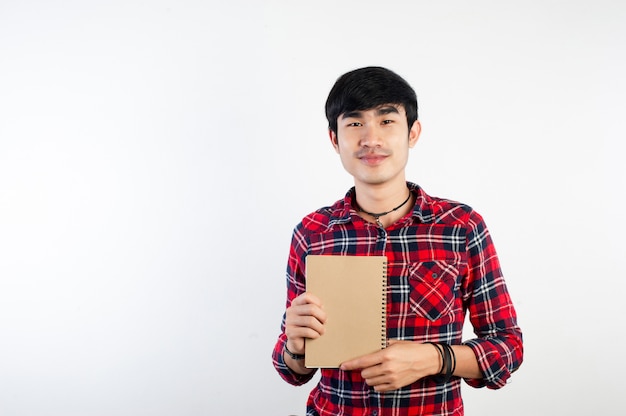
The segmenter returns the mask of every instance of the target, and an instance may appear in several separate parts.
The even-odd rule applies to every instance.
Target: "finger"
[[[388,384],[388,380],[386,379],[385,375],[378,375],[380,376],[372,377],[363,377],[367,385],[371,386],[372,387],[382,386],[386,384]]]
[[[395,386],[388,374],[381,373],[374,376],[365,376],[364,374],[365,370],[362,373],[362,377],[364,378],[365,382],[368,386],[372,387],[376,390],[374,391],[383,392],[397,389],[400,386]]]
[[[362,369],[361,375],[364,379],[368,380],[368,385],[370,381],[374,383],[369,385],[379,384],[382,383],[382,378],[386,375],[382,368],[381,364],[369,367]]]
[[[345,362],[340,365],[340,369],[346,371],[360,369],[368,368],[379,364],[382,362],[381,351],[365,355]]]
[[[379,384],[373,387],[376,392],[386,392],[399,389],[397,388],[399,387],[392,386],[394,385],[387,383],[383,383],[385,384]]]
[[[303,293],[292,300],[292,305],[302,305],[311,304],[316,305],[321,308],[322,307],[322,303],[320,299],[316,296],[308,292]]]
[[[313,295],[305,293],[305,294],[299,296],[293,300],[290,306],[287,310],[287,315],[300,315],[313,316],[323,323],[325,322],[327,317],[325,312],[322,308],[321,303],[318,298]]]
[[[316,320],[322,324],[326,322],[327,317],[326,313],[322,309],[315,305],[311,304],[307,304],[303,305],[299,305],[290,307],[287,311],[287,318],[290,322],[299,320],[300,322],[304,319],[312,318]],[[299,325],[305,325],[305,323],[302,323]]]
[[[319,319],[314,316],[306,315],[294,315],[288,319],[286,327],[290,329],[309,329],[314,331],[320,334],[324,334],[324,324]]]
[[[304,340],[306,338],[312,339],[316,339],[323,335],[324,330],[318,330],[308,327],[291,327],[286,330],[287,339],[292,340],[300,339]]]

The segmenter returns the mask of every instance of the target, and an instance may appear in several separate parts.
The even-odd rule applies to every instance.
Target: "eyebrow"
[[[397,108],[393,106],[384,106],[376,109],[376,115],[384,115],[396,113],[394,114],[400,114]],[[341,116],[342,119],[351,118],[358,118],[362,116],[362,111],[356,110],[343,113]]]
[[[396,113],[394,114],[399,114],[399,113],[398,109],[394,106],[384,106],[386,107],[381,107],[378,109],[377,110],[377,115],[382,115],[391,114]]]

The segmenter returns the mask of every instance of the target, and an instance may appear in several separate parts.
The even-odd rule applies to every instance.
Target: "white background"
[[[383,65],[403,75],[417,90],[424,133],[410,158],[407,176],[431,194],[468,202],[486,218],[498,250],[525,337],[525,362],[507,387],[497,391],[464,389],[467,415],[615,415],[624,413],[624,315],[624,150],[626,6],[620,1],[429,2],[423,1],[141,1],[1,0],[0,5],[0,415],[302,415],[310,385],[295,389],[282,381],[271,366],[271,354],[284,308],[286,259],[292,228],[304,215],[343,196],[352,183],[328,142],[322,104],[337,76],[360,66]]]

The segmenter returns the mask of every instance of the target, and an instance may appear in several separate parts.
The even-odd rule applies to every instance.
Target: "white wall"
[[[368,65],[384,65],[403,75],[418,91],[424,133],[411,158],[408,176],[432,194],[466,201],[484,215],[494,236],[525,335],[526,361],[507,388],[497,391],[465,389],[467,415],[558,415],[617,414],[624,411],[623,313],[624,241],[624,151],[626,7],[619,1],[432,2],[316,1],[112,1],[106,2],[7,0],[0,2],[0,415],[303,415],[308,386],[299,389],[284,384],[272,368],[270,354],[279,329],[285,294],[284,272],[291,230],[303,215],[342,196],[352,183],[328,143],[322,105],[335,79],[346,70]]]

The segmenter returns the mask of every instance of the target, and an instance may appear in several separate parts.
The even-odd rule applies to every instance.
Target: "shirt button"
[[[372,416],[378,416],[378,412],[379,411],[375,410],[372,412]]]

